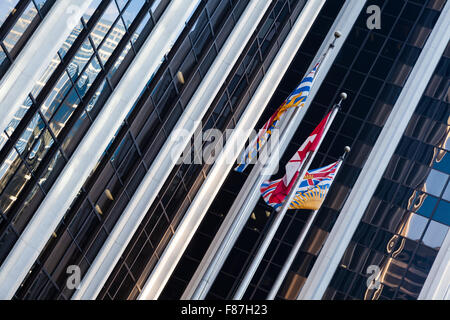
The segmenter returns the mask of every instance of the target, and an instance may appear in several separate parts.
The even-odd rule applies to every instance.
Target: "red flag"
[[[320,142],[322,136],[325,129],[326,124],[331,114],[331,111],[320,123],[311,134],[305,141],[287,164],[286,167],[286,171],[285,175],[278,184],[276,188],[273,192],[270,198],[270,202],[280,203],[284,201],[285,197],[287,196],[296,180],[300,172],[301,167],[309,151],[310,152],[314,152],[318,146]]]

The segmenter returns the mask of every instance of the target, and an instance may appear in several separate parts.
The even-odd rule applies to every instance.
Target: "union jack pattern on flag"
[[[328,121],[334,109],[325,116],[317,127],[313,131],[296,152],[285,166],[285,174],[280,183],[278,183],[276,187],[273,191],[271,195],[271,202],[282,203],[284,199],[289,193],[298,177],[303,164],[309,152],[314,152],[319,145],[326,126]]]
[[[311,88],[314,82],[315,76],[321,62],[320,60],[309,73],[300,83],[277,110],[275,112],[259,131],[259,132],[240,156],[239,164],[234,170],[238,172],[243,172],[251,162],[252,160],[256,158],[258,152],[267,141],[285,113],[289,108],[296,107],[303,107],[306,101]]]
[[[317,169],[308,171],[298,186],[296,192],[294,199],[290,204],[289,209],[308,209],[317,210],[321,205],[335,176],[337,170],[342,160],[338,160],[338,161],[327,166]],[[273,192],[282,181],[282,179],[271,181],[265,181],[260,187],[261,194],[266,203],[277,210],[282,206],[283,202],[280,198],[272,197]]]

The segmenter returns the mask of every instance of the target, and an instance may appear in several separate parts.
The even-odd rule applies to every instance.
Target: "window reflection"
[[[19,1],[20,0],[6,0],[8,1],[4,1],[0,2],[0,25],[2,24],[10,13],[13,12],[15,7]]]
[[[49,9],[55,2],[55,0],[24,1],[12,0],[5,0],[0,2],[0,25],[2,28],[2,38],[0,41],[0,62],[1,66],[0,71],[0,80],[6,72],[8,68],[17,57],[41,22],[46,15]],[[8,56],[4,51],[5,49],[8,53]],[[7,20],[9,22],[4,24]]]
[[[48,129],[42,134],[45,125],[40,118],[39,114],[35,115],[17,144],[17,148],[21,151],[25,150],[25,146],[29,146],[25,157],[34,163],[29,165],[35,168],[43,158],[53,142],[52,137],[57,137],[92,84],[101,70],[101,66],[94,53],[91,41],[96,45],[103,43],[103,47],[99,51],[100,57],[106,62],[114,50],[113,42],[117,45],[124,33],[124,27],[113,27],[108,19],[117,19],[118,13],[115,2],[111,2],[101,19],[96,25],[91,33],[91,40],[87,38],[72,59],[41,107],[41,111],[49,125]],[[33,92],[37,95],[44,86],[46,81],[61,62],[57,56],[51,63],[40,80],[36,84]],[[10,136],[21,120],[33,103],[28,97],[23,106],[17,113],[15,118],[8,127],[7,131]],[[81,31],[80,26],[77,26],[68,38],[59,52],[64,57]],[[8,162],[4,162],[1,167],[3,172],[8,171],[13,172],[14,166],[8,166]],[[142,7],[142,2],[140,7],[135,0],[134,9]],[[92,105],[88,104],[88,110],[92,109]],[[1,144],[5,143],[7,139],[2,139]],[[30,179],[25,179],[25,183]]]
[[[412,268],[410,268],[405,275],[403,282],[399,289],[398,300],[403,296],[405,298],[409,300],[415,300],[418,296],[424,283],[427,275],[423,273]]]
[[[0,207],[4,209],[4,213],[11,214],[11,222],[15,232],[6,234],[3,224],[0,236],[2,250],[12,246],[39,204],[51,187],[65,165],[67,160],[112,91],[111,85],[118,84],[105,78],[107,74],[118,69],[125,60],[129,64],[133,59],[124,59],[131,47],[139,36],[135,31],[140,22],[149,21],[150,2],[138,0],[122,1],[94,0],[84,16],[84,21],[76,26],[56,55],[3,135],[0,146],[10,145],[12,149],[3,159],[0,168]],[[112,190],[92,202],[92,210],[82,216],[85,222],[88,214],[96,217],[95,223],[108,210],[117,188],[117,177],[113,176],[108,187]],[[78,239],[70,239],[71,248],[83,248],[86,257],[93,258],[92,251],[99,250],[107,235],[104,231],[98,234],[98,239],[88,253],[86,245],[88,237],[98,225],[89,222],[88,229],[80,230]],[[60,293],[53,285],[54,281],[58,281],[65,276],[59,272],[53,276],[52,282],[47,275],[39,284],[51,287],[54,293],[35,291],[35,297],[47,294],[49,298]],[[146,30],[145,39],[166,7],[169,1],[152,1],[161,5],[153,8],[160,10],[159,15],[155,15],[147,26],[140,25]],[[79,253],[62,250],[56,254],[69,256],[74,260]],[[131,173],[134,168],[122,166],[117,169]],[[134,44],[134,52],[138,52],[143,41]],[[118,5],[124,10],[124,20],[120,19]],[[24,190],[28,190],[26,200],[21,199],[20,194]],[[132,23],[138,12],[141,12],[139,21]],[[59,233],[50,241],[59,241]],[[100,13],[94,16],[96,20],[91,22],[93,12]],[[117,205],[116,210],[120,213],[124,210]],[[79,264],[87,267],[87,262],[83,260]],[[62,289],[65,295],[72,292]],[[42,5],[45,1],[39,0],[37,4]],[[127,26],[133,29],[128,34]],[[47,274],[52,274],[52,270],[46,270]],[[89,30],[82,32],[85,25]],[[98,81],[99,74],[104,78]],[[123,196],[120,202],[126,203]],[[124,21],[130,23],[124,26]],[[37,272],[42,269],[41,264]],[[130,183],[128,191],[132,188]],[[113,56],[115,61],[110,61]],[[74,119],[74,114],[79,115]],[[69,122],[71,127],[66,127]]]
[[[416,214],[410,214],[409,216],[404,223],[403,230],[402,228],[401,235],[402,235],[412,240],[418,240],[421,238],[423,231],[424,231],[428,221],[426,218]]]
[[[417,299],[436,255],[448,231],[450,220],[450,202],[443,200],[450,198],[449,173],[449,165],[446,153],[443,149],[449,149],[448,138],[448,105],[445,101],[448,90],[447,58],[443,57],[440,61],[395,152],[357,229],[344,255],[345,263],[338,268],[327,291],[327,298],[338,299]],[[370,73],[378,79],[385,79],[392,84],[383,83],[383,91],[373,103],[367,119],[373,124],[383,126],[424,45],[440,13],[422,7],[432,7],[441,8],[442,4],[431,3],[425,4],[418,1],[385,1],[382,10],[382,19],[387,30],[378,30],[376,36],[368,35],[364,49],[377,52],[372,46],[383,41],[386,35],[385,44]],[[358,265],[359,253],[354,249],[358,246],[368,247],[371,251],[363,267],[354,269],[355,273],[364,273],[370,264],[378,265],[382,271],[380,278],[383,286],[378,290],[367,290],[362,298],[359,284],[365,283],[358,274],[342,272],[351,265]],[[370,96],[377,82],[373,81],[373,86],[362,88],[362,93]],[[346,281],[353,281],[353,286],[349,290]],[[354,31],[347,42],[353,41],[356,34]],[[347,62],[348,67],[354,59],[355,54]],[[350,154],[348,162],[353,158]],[[439,199],[442,193],[444,199]],[[391,35],[386,32],[392,31]]]
[[[439,197],[446,183],[448,176],[448,175],[432,169],[429,174],[426,180],[425,185],[425,191],[428,193]]]
[[[436,210],[432,218],[437,221],[441,222],[447,225],[450,225],[450,202],[445,201],[441,200],[438,205]]]
[[[441,150],[436,158],[432,167],[443,172],[450,174],[450,154],[449,154],[445,151]]]
[[[134,192],[133,188],[145,172],[145,166],[139,166],[139,170],[135,172],[136,163],[140,162],[147,151],[154,152],[151,141],[148,141],[146,148],[141,150],[137,153],[138,147],[135,142],[136,134],[144,132],[146,135],[142,134],[140,141],[148,137],[148,132],[154,131],[155,129],[159,129],[158,131],[165,140],[164,131],[158,127],[163,120],[165,120],[165,115],[170,116],[174,115],[172,103],[177,101],[173,99],[179,99],[178,93],[174,88],[181,90],[183,86],[176,82],[176,79],[172,79],[172,75],[177,73],[173,70],[167,69],[168,81],[167,86],[160,86],[157,91],[159,95],[157,101],[152,101],[150,96],[151,103],[146,104],[149,110],[136,106],[135,110],[139,110],[143,112],[153,113],[159,122],[154,125],[144,122],[139,126],[142,119],[138,118],[136,121],[136,126],[133,126],[133,136],[134,135],[131,148],[124,148],[122,153],[116,153],[113,162],[107,161],[107,168],[104,172],[109,174],[114,173],[113,177],[117,183],[118,178],[123,184],[116,183],[117,186],[110,186],[109,198],[104,192],[99,197],[96,193],[98,188],[94,188],[94,190],[90,190],[88,197],[95,205],[94,210],[103,217],[109,216],[107,218],[108,229],[110,229],[114,223],[113,219],[118,217],[129,199],[127,197]],[[198,172],[191,171],[195,168],[186,168],[186,177],[182,171],[174,176],[173,185],[169,185],[169,190],[174,190],[175,194],[168,193],[162,196],[163,206],[157,200],[158,207],[156,213],[154,208],[149,211],[150,219],[143,223],[146,227],[146,231],[149,238],[144,240],[151,242],[153,247],[159,246],[159,252],[164,246],[164,242],[172,235],[167,230],[170,223],[174,223],[173,227],[176,227],[175,223],[170,219],[172,215],[176,213],[178,201],[176,201],[181,190],[181,194],[187,194],[184,183],[189,183],[189,179],[197,176]],[[198,51],[200,61],[195,61],[195,55],[192,55],[197,68],[201,61],[205,71],[211,63],[210,59],[202,61],[203,57]],[[204,43],[200,43],[202,33],[210,27],[205,25],[205,28],[199,30],[199,38],[195,44],[200,44],[199,50],[206,46],[212,45],[208,41]],[[149,255],[145,257],[139,257],[141,267],[146,265]],[[228,109],[224,109],[218,116],[217,121],[223,121],[223,117]],[[187,85],[192,78],[191,75],[184,73],[184,77]],[[99,242],[97,236],[94,234],[90,237],[85,236],[91,241]],[[242,11],[242,3],[246,4],[246,2],[239,2],[240,4],[236,6],[236,10]],[[237,18],[237,11],[234,11],[234,17],[229,16],[228,20],[232,22],[233,18]],[[128,261],[130,264],[130,269],[135,270],[137,266],[133,265],[133,261]],[[125,3],[119,2],[119,10],[132,7],[122,7]],[[124,291],[131,290],[134,284],[133,280],[131,287],[123,288]],[[187,49],[193,52],[191,44],[187,38],[189,45]],[[103,47],[101,44],[95,43],[93,47],[95,51],[97,46]],[[182,110],[181,104],[176,104],[177,110]],[[97,250],[102,246],[96,246],[97,249],[93,250],[93,256],[95,256],[95,250]],[[141,128],[137,133],[134,130],[136,127]],[[160,7],[156,6],[155,11],[160,11]],[[110,206],[111,201],[115,202],[115,206]],[[147,92],[144,92],[141,97],[146,96]],[[229,0],[222,3],[230,4]],[[159,0],[154,3],[164,3]],[[102,41],[107,41],[106,35]],[[101,66],[105,61],[99,61]],[[81,192],[82,196],[85,197],[85,193]],[[183,175],[185,180],[180,180]],[[143,3],[140,1],[134,1],[138,3]],[[167,64],[162,65],[167,68]],[[186,97],[187,102],[190,97]],[[126,129],[129,130],[128,123]],[[167,131],[171,131],[168,126]],[[126,185],[130,179],[130,184]],[[119,129],[118,136],[121,134]],[[118,147],[113,144],[110,146]],[[108,212],[110,207],[112,211]],[[84,215],[77,212],[76,214]],[[137,248],[143,247],[138,245]],[[99,170],[103,170],[102,166]],[[112,222],[109,222],[110,217]]]
[[[450,201],[450,182],[447,186],[445,191],[442,197],[443,197],[443,199]]]
[[[443,224],[439,223],[435,221],[431,221],[430,224],[427,229],[422,240],[422,242],[430,248],[439,249],[444,240],[445,237],[448,231],[449,227]],[[448,211],[447,214],[450,215],[450,211]]]
[[[416,191],[413,195],[411,203],[409,209],[418,213],[426,217],[430,217],[435,207],[438,200],[438,199],[432,196],[419,192]]]
[[[11,53],[15,47],[17,43],[27,28],[38,14],[37,10],[32,2],[30,2],[25,10],[25,14],[19,18],[13,27],[9,32],[3,42],[9,53]]]
[[[419,246],[416,252],[416,253],[411,262],[411,267],[423,272],[423,273],[427,274],[431,268],[435,258],[437,254],[437,251],[430,248],[426,246],[420,245]]]

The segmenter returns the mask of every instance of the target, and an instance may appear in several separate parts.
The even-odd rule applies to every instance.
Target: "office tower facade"
[[[55,2],[54,0],[26,1],[15,1],[4,1],[0,6],[0,37],[1,41],[0,48],[0,80],[15,60],[34,32],[46,16],[48,12]]]
[[[277,213],[260,198],[258,165],[250,165],[243,174],[232,170],[253,129],[260,128],[333,42],[318,72],[307,101],[280,134],[280,170],[272,176],[279,178],[287,161],[344,91],[348,95],[311,165],[316,168],[337,160],[346,145],[352,148],[275,298],[285,299],[449,299],[450,197],[448,150],[449,120],[449,6],[446,0],[206,0],[126,0],[20,1],[1,8],[2,70],[0,102],[2,133],[0,144],[0,298],[9,299],[231,299],[248,271],[248,266]],[[289,210],[243,296],[250,299],[265,299],[311,211]],[[13,31],[13,21],[20,21],[20,32],[15,26],[16,44],[5,35]],[[35,50],[50,29],[53,36],[39,50]],[[59,17],[69,15],[63,23]]]

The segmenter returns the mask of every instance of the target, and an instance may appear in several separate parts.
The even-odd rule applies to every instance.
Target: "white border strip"
[[[450,37],[450,2],[447,2],[414,67],[393,109],[352,190],[339,215],[337,220],[320,253],[307,280],[298,297],[301,300],[320,300],[328,286],[341,259],[385,170],[391,158],[422,95],[445,49]]]
[[[259,174],[261,167],[258,163],[253,169],[245,183],[203,259],[182,297],[182,299],[204,299],[239,235],[256,204],[260,196],[259,187],[267,176]],[[312,68],[334,38],[334,32],[340,30],[342,34],[341,38],[337,39],[334,49],[330,50],[326,58],[322,63],[316,77],[315,83],[311,90],[307,102],[303,108],[298,111],[297,116],[283,132],[279,142],[280,154],[283,154],[292,138],[309,106],[344,42],[347,35],[360,12],[366,0],[359,0],[357,1],[347,1],[344,5],[317,53],[308,70]],[[286,68],[277,67],[277,71],[280,75],[284,75],[288,65],[286,63]],[[274,163],[278,161],[275,157],[271,157],[272,163],[267,166],[272,167]],[[319,7],[314,9],[317,16],[322,4],[316,3]],[[297,47],[291,50],[295,55],[299,48],[301,40]],[[255,119],[259,118],[260,115],[253,115]],[[225,175],[229,171],[225,171],[221,174]],[[254,120],[252,128],[256,125]],[[295,31],[300,34],[303,32]],[[215,190],[214,195],[218,192]],[[273,87],[276,87],[277,82]]]
[[[177,134],[181,129],[188,133],[188,136],[192,136],[198,124],[198,120],[203,117],[214,98],[239,56],[270,3],[265,0],[252,0],[247,7],[210,68],[164,145],[124,211],[115,226],[84,278],[79,288],[75,293],[72,299],[94,299],[98,294],[142,220],[145,216],[158,192],[167,178],[175,164],[175,160],[179,158],[189,140],[180,143]]]
[[[4,131],[24,102],[36,83],[48,67],[55,54],[69,36],[73,29],[69,22],[74,21],[78,21],[87,9],[92,0],[73,0],[71,1],[57,0],[31,37],[21,52],[0,82],[0,131]]]
[[[0,299],[7,299],[11,298],[30,269],[85,181],[94,168],[113,137],[146,84],[150,75],[154,72],[184,26],[180,21],[185,21],[194,10],[197,5],[197,1],[175,0],[169,4],[156,26],[147,39],[115,90],[107,101],[93,124],[61,173],[3,264],[0,269]]]
[[[422,289],[419,295],[418,300],[450,300],[450,232],[449,230],[441,247],[429,273]]]

